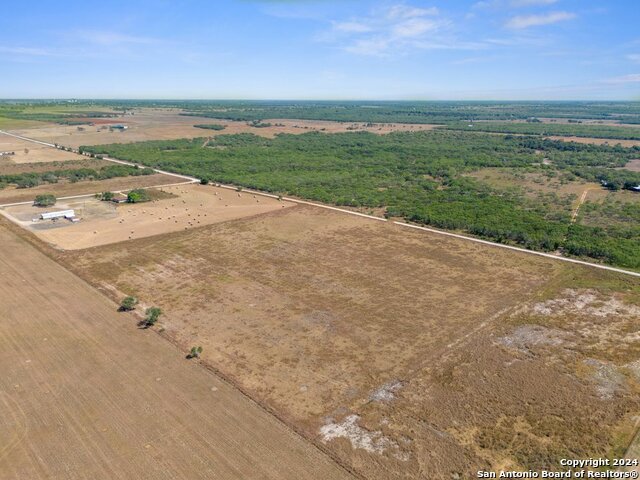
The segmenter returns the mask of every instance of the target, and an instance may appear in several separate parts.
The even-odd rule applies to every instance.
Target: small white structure
[[[52,212],[47,212],[40,214],[40,220],[52,220],[60,218],[64,218],[70,220],[75,219],[75,214],[74,210],[66,210],[62,211]]]

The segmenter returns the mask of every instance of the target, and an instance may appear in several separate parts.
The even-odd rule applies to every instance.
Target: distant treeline
[[[551,102],[447,101],[241,101],[127,100],[92,100],[73,104],[73,109],[79,110],[79,117],[84,109],[91,116],[102,116],[105,112],[93,111],[97,107],[108,107],[118,112],[145,107],[182,109],[194,116],[245,121],[276,119],[330,120],[343,122],[408,123],[425,123],[444,124],[482,120],[504,121],[543,118],[613,121],[627,123],[640,123],[640,102]],[[17,115],[21,118],[60,121],[60,113],[53,113],[49,117],[43,113],[28,113],[48,108],[59,111],[70,106],[64,102],[31,101],[27,102],[0,102],[0,117],[6,111],[14,111],[6,115]]]
[[[365,132],[333,134],[309,133],[301,135],[280,134],[272,140],[251,134],[219,135],[208,143],[223,148],[202,148],[202,139],[189,139],[95,146],[82,149],[202,178],[206,181],[229,183],[281,194],[288,194],[333,204],[356,207],[385,207],[387,215],[437,227],[462,231],[495,241],[521,245],[531,249],[550,251],[559,249],[574,255],[590,257],[629,268],[640,268],[640,228],[630,224],[622,230],[571,225],[571,200],[551,193],[536,200],[514,191],[495,189],[465,174],[481,168],[504,168],[555,175],[565,182],[575,181],[578,177],[598,179],[611,175],[619,175],[624,182],[638,180],[638,174],[620,168],[640,153],[639,149],[560,142],[531,137],[493,135],[442,130],[424,132],[398,132],[383,136]]]
[[[204,129],[208,129],[216,131],[221,131],[225,129],[227,125],[217,124],[198,124],[193,126],[196,128]]]
[[[457,130],[520,134],[548,136],[566,136],[587,137],[622,140],[640,140],[640,127],[628,127],[605,125],[568,124],[546,123],[502,123],[480,122],[471,124],[465,122],[450,125],[446,128]]]
[[[121,165],[111,165],[97,170],[89,168],[65,169],[43,172],[32,172],[16,174],[0,175],[0,187],[9,184],[14,184],[19,188],[28,188],[37,186],[44,183],[56,183],[60,180],[64,179],[73,182],[85,180],[104,180],[112,178],[130,176],[149,175],[154,173],[153,169]]]

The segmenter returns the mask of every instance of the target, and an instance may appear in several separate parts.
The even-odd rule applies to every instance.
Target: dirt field
[[[0,204],[4,204],[31,201],[39,194],[48,193],[53,194],[57,197],[91,194],[104,191],[116,191],[155,186],[166,185],[180,182],[174,177],[162,174],[153,174],[151,175],[122,177],[118,177],[105,180],[73,182],[63,181],[53,184],[43,184],[36,187],[20,189],[14,187],[10,187],[0,190]]]
[[[0,242],[4,249],[0,261],[0,427],[0,477],[9,480],[151,479],[184,480],[223,478],[228,479],[345,479],[350,477],[330,459],[289,430],[229,385],[194,362],[187,361],[181,352],[153,332],[137,329],[133,315],[116,313],[116,306],[72,274],[0,226]]]
[[[194,228],[201,226],[259,214],[275,210],[294,206],[295,204],[214,187],[192,184],[173,187],[161,188],[163,192],[173,195],[172,198],[137,204],[125,204],[117,205],[92,198],[60,201],[53,207],[44,208],[25,205],[7,207],[1,210],[12,220],[33,232],[45,242],[63,250],[75,250]],[[79,223],[72,223],[66,220],[32,222],[44,211],[68,210],[74,209],[77,217],[81,219]]]
[[[196,343],[209,352],[205,361],[319,445],[324,446],[368,479],[471,478],[478,468],[558,468],[557,458],[585,458],[623,452],[634,433],[632,416],[640,414],[640,394],[633,367],[640,359],[639,316],[640,282],[579,267],[317,209],[302,206],[133,242],[56,255],[61,262],[117,299],[129,293],[166,310],[162,333],[186,350]]]
[[[136,110],[135,115],[123,117],[116,122],[128,125],[128,130],[111,132],[102,125],[84,126],[85,130],[80,132],[76,126],[54,125],[50,124],[32,128],[11,130],[11,132],[51,143],[57,143],[67,146],[78,147],[82,145],[94,145],[114,143],[127,143],[151,140],[163,140],[183,138],[206,137],[218,135],[249,132],[271,138],[280,133],[303,133],[311,131],[324,131],[331,133],[358,130],[366,130],[382,134],[393,131],[426,130],[433,129],[434,125],[390,124],[378,124],[368,127],[363,123],[346,123],[323,121],[285,120],[265,120],[265,123],[272,123],[271,127],[257,128],[249,126],[246,122],[237,122],[199,117],[183,116],[173,110],[151,109]],[[220,124],[227,126],[222,132],[193,127],[197,124]]]
[[[0,157],[0,163],[9,162],[19,164],[27,163],[50,162],[57,161],[78,160],[87,158],[77,154],[60,150],[26,141],[13,137],[4,134],[0,134],[0,152],[11,151],[15,152],[15,155]]]
[[[640,172],[640,159],[634,159],[636,160],[632,160],[626,164],[624,168],[628,170],[639,172]]]
[[[64,169],[90,168],[98,170],[114,163],[103,160],[86,158],[82,160],[59,161],[17,164],[11,161],[9,157],[0,157],[0,174],[4,175],[13,174],[39,172],[45,172]]]
[[[640,145],[640,140],[625,140],[613,139],[593,138],[587,137],[565,136],[549,136],[545,137],[552,140],[556,140],[580,143],[602,145],[615,145],[619,144],[624,147],[631,147]]]

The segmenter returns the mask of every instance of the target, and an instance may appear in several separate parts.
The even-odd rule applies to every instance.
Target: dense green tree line
[[[536,142],[527,137],[492,135],[442,130],[425,132],[399,132],[383,136],[362,132],[335,134],[309,133],[301,135],[280,135],[273,139],[247,134],[217,136],[202,148],[202,139],[189,139],[81,147],[94,153],[102,153],[151,166],[197,176],[206,180],[229,183],[341,205],[359,207],[385,207],[388,216],[399,216],[415,222],[462,231],[497,241],[522,245],[532,249],[547,250],[566,249],[574,254],[589,256],[632,268],[640,268],[640,243],[634,256],[626,255],[627,239],[619,239],[604,231],[606,243],[593,236],[593,251],[578,248],[575,234],[570,228],[570,207],[545,198],[533,199],[515,191],[497,190],[467,176],[469,172],[487,167],[517,169],[574,177],[582,171],[627,172],[613,169],[638,156],[637,150],[608,146],[574,145],[571,149],[561,142]]]
[[[470,101],[246,101],[124,100],[90,100],[73,104],[72,110],[66,102],[44,101],[18,102],[0,101],[0,116],[15,118],[60,122],[69,121],[68,117],[98,116],[112,115],[94,108],[107,107],[117,112],[146,107],[173,108],[183,110],[195,116],[246,121],[259,121],[267,119],[290,119],[331,120],[344,122],[407,123],[429,123],[444,124],[482,120],[505,121],[543,118],[580,120],[584,119],[630,123],[640,123],[640,102],[526,102]]]
[[[450,124],[446,128],[457,130],[469,130],[485,132],[510,133],[515,134],[570,136],[602,138],[616,140],[640,140],[640,128],[636,127],[630,127],[606,125],[565,124],[553,123],[504,123],[482,122],[470,124],[467,121],[462,123]]]
[[[32,172],[13,174],[0,175],[0,185],[10,184],[14,184],[19,188],[30,188],[45,183],[57,183],[59,180],[64,179],[73,182],[84,180],[102,180],[119,177],[146,175],[153,174],[154,170],[147,168],[139,168],[123,165],[110,165],[100,169],[85,168],[65,169],[56,170],[45,172]]]
[[[194,125],[194,127],[202,129],[208,129],[216,131],[221,131],[225,129],[227,125],[217,124],[198,124]]]

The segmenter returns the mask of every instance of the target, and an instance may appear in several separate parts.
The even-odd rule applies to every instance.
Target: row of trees
[[[84,168],[61,169],[45,172],[30,172],[15,174],[10,174],[0,175],[0,184],[13,184],[20,188],[29,188],[48,183],[53,184],[63,179],[72,182],[91,180],[104,180],[112,178],[131,176],[150,175],[155,172],[149,168],[137,168],[132,166],[120,165],[110,165],[100,169]]]
[[[144,319],[139,324],[139,326],[146,329],[154,326],[158,321],[162,313],[161,308],[153,306],[146,309]],[[121,302],[119,309],[119,311],[130,312],[135,310],[139,302],[137,298],[132,296],[126,296]],[[193,346],[187,356],[188,359],[194,358],[198,358],[203,351],[202,346]]]

